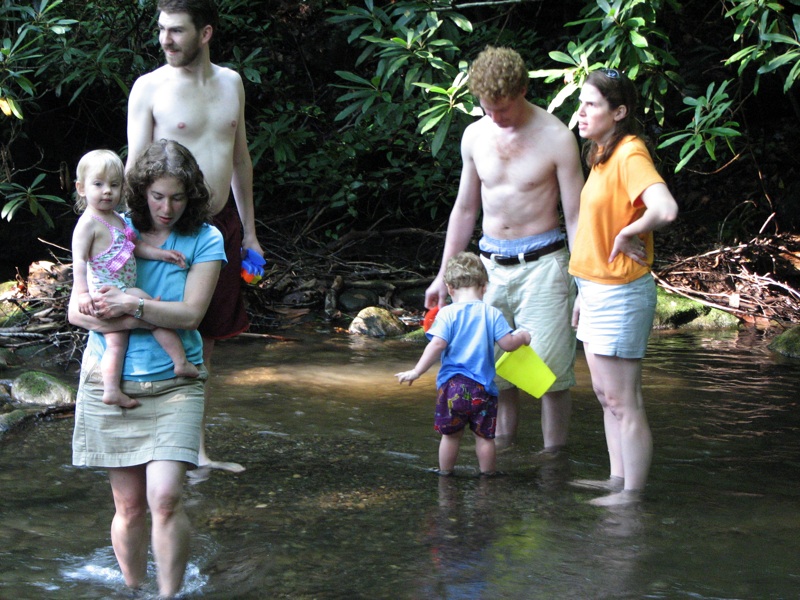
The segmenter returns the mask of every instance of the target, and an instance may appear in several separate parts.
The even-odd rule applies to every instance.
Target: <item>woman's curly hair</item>
[[[469,68],[469,77],[468,81],[469,91],[479,99],[494,101],[503,98],[514,98],[526,92],[529,82],[529,76],[528,71],[522,58],[515,50],[509,48],[488,46],[478,56]]]
[[[162,139],[150,144],[137,158],[125,181],[124,196],[133,225],[141,232],[150,232],[154,226],[148,204],[147,191],[155,181],[164,177],[173,177],[179,180],[183,185],[187,200],[185,211],[173,227],[176,232],[182,234],[194,234],[210,217],[210,193],[203,174],[195,158],[187,148],[176,141]]]

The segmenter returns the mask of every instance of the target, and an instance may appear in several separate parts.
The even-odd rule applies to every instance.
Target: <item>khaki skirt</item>
[[[103,467],[107,468],[136,466],[159,460],[181,461],[197,466],[204,401],[204,385],[209,373],[200,366],[200,376],[196,379],[182,377],[150,382],[122,381],[122,392],[138,400],[141,405],[131,410],[102,403],[103,386],[99,362],[88,359],[82,368],[76,404],[73,440],[73,465]]]

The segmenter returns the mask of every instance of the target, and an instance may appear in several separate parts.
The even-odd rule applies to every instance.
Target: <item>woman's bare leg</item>
[[[146,473],[144,464],[141,466],[109,469],[109,476],[116,510],[111,527],[111,535],[112,545],[126,584],[132,588],[139,588],[145,579],[147,567],[148,528],[147,523]]]
[[[628,502],[635,498],[645,488],[652,457],[652,437],[644,406],[641,377],[642,361],[638,359],[627,359],[597,355],[586,351],[586,355],[595,389],[604,411],[604,422],[611,466],[611,477],[621,476],[625,479],[623,492],[592,502],[596,504],[613,504],[617,500]]]
[[[181,589],[189,556],[190,524],[182,502],[183,484],[186,471],[186,464],[178,461],[154,461],[147,464],[147,500],[152,518],[152,537],[153,553],[156,564],[159,593],[161,597],[170,598],[177,594]]]

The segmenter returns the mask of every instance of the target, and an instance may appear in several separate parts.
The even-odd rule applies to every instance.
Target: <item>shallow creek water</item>
[[[592,394],[585,361],[579,353],[569,451],[550,461],[536,454],[541,445],[537,401],[524,405],[518,443],[498,457],[503,478],[478,479],[473,444],[465,435],[456,478],[439,478],[425,470],[435,465],[438,439],[432,429],[434,374],[429,373],[411,387],[397,385],[392,374],[413,366],[423,346],[398,340],[382,341],[312,330],[287,333],[291,340],[239,339],[219,344],[212,381],[214,400],[209,418],[208,441],[213,457],[245,463],[247,470],[239,475],[216,472],[187,484],[185,499],[193,526],[192,553],[184,591],[188,598],[399,599],[689,598],[694,599],[797,598],[800,593],[800,363],[771,355],[753,333],[653,334],[645,364],[645,396],[656,449],[646,499],[640,505],[603,510],[585,503],[597,494],[568,487],[569,479],[608,476],[599,405]],[[0,441],[0,599],[155,598],[153,584],[133,597],[125,589],[110,546],[108,529],[114,509],[105,472],[70,466],[71,418],[29,427]]]

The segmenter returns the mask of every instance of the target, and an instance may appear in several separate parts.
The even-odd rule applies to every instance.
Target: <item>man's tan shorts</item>
[[[516,329],[523,328],[531,333],[531,346],[556,375],[556,380],[549,391],[562,391],[575,385],[574,367],[576,343],[575,332],[571,324],[572,310],[576,293],[575,283],[568,271],[569,255],[566,248],[543,256],[533,262],[509,266],[498,265],[486,257],[481,257],[489,275],[489,284],[484,301],[500,309],[511,326]],[[499,377],[495,380],[500,390],[513,388],[511,384]]]

